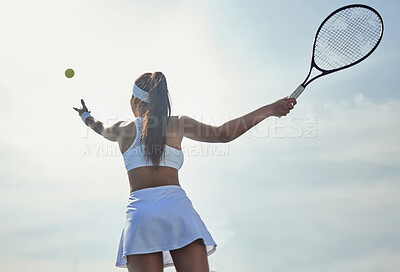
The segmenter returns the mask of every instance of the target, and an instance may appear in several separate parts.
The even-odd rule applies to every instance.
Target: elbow
[[[232,138],[230,133],[226,129],[225,130],[223,126],[219,127],[218,132],[218,141],[216,142],[223,143],[227,143],[233,140],[233,138]]]
[[[233,140],[231,139],[227,138],[223,138],[219,140],[219,143],[227,143]]]

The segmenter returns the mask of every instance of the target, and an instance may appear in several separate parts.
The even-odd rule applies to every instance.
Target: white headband
[[[134,96],[143,101],[147,103],[149,102],[149,93],[145,91],[144,91],[141,89],[135,84],[134,83],[133,92]]]

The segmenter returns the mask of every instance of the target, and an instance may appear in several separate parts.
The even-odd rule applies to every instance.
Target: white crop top
[[[141,117],[139,117],[134,120],[136,127],[136,136],[134,141],[130,147],[123,154],[124,161],[127,172],[135,168],[147,166],[153,166],[152,160],[147,160],[146,154],[144,152],[144,144],[140,144],[141,129],[142,125],[142,121]],[[161,166],[171,167],[179,170],[183,164],[184,158],[182,150],[179,150],[175,148],[165,145],[164,153],[161,158],[160,165]]]

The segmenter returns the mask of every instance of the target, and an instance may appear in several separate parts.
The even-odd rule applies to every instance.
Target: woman
[[[187,116],[172,116],[166,77],[160,72],[142,74],[135,82],[130,103],[135,120],[131,122],[120,121],[108,127],[91,116],[82,98],[82,108],[73,108],[78,112],[85,124],[104,137],[109,140],[118,142],[120,150],[123,155],[130,185],[130,195],[126,211],[126,224],[122,232],[116,266],[127,267],[129,272],[152,272],[163,271],[164,267],[175,265],[177,271],[204,272],[209,271],[207,256],[215,251],[216,244],[184,191],[179,185],[178,172],[183,163],[183,154],[181,146],[183,136],[194,140],[215,143],[232,141],[269,116],[286,116],[296,103],[295,99],[284,98],[224,124],[220,126],[213,126],[201,123]]]

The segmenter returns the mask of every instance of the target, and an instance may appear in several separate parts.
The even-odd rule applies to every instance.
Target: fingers
[[[82,106],[82,110],[84,111],[88,111],[90,114],[90,110],[89,112],[88,109],[83,99],[81,99]]]
[[[294,98],[286,98],[288,97],[284,98],[285,103],[286,101],[286,105],[290,111],[291,110],[292,110],[297,103],[296,99]]]
[[[286,116],[294,107],[297,103],[296,99],[294,98],[293,98],[286,97],[279,100],[274,103],[275,112],[276,112],[275,116],[279,117]]]
[[[287,97],[283,99],[285,100],[285,101],[294,105],[298,104],[297,103],[297,102],[295,98],[289,98]]]
[[[278,115],[279,118],[284,117],[289,113],[287,112],[283,113],[282,113]]]
[[[286,98],[282,99],[284,103],[283,103],[282,107],[282,111],[280,116],[285,116],[293,109],[295,104],[296,106],[297,102],[295,98],[291,98],[285,97]]]
[[[281,111],[276,115],[279,117],[286,116],[290,111],[290,109],[288,108],[282,108]]]
[[[81,99],[81,103],[84,109],[85,107],[86,109],[86,107],[85,103],[83,99]]]
[[[77,111],[79,115],[80,117],[83,112],[83,109],[79,109],[75,107],[72,108]]]
[[[81,99],[82,108],[79,109],[75,107],[72,108],[75,110],[81,115],[84,111],[88,111],[89,113],[91,112],[87,110],[87,108],[83,99]]]

